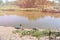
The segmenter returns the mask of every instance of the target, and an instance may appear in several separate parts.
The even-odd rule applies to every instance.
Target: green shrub
[[[23,30],[21,31],[21,35],[29,35],[29,31]]]

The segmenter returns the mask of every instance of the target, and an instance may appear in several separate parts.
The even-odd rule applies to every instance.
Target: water
[[[53,28],[51,29],[56,28],[60,28],[60,18],[50,17],[52,16],[46,16],[42,18],[41,17],[35,20],[31,20],[27,17],[23,16],[11,15],[3,15],[5,16],[0,16],[0,26],[19,26],[19,24],[21,24],[25,27],[30,28],[35,28],[33,27],[40,28]]]

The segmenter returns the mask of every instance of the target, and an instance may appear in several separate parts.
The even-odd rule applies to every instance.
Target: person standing
[[[20,24],[20,29],[23,30],[24,30],[22,24]]]

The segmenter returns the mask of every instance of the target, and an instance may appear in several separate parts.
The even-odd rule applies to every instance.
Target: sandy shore
[[[17,34],[13,34],[12,31],[17,30],[13,27],[8,27],[0,26],[0,40],[37,40],[37,38],[35,37],[27,36],[21,37]],[[28,30],[30,29],[25,29]]]
[[[12,31],[15,30],[13,27],[8,27],[0,26],[0,40],[9,40],[9,38],[12,34]]]
[[[21,38],[20,37],[18,34],[13,34],[12,31],[17,30],[13,27],[8,27],[0,26],[0,40],[38,40],[34,37],[29,36],[25,36]],[[28,30],[28,29],[27,28],[27,30]]]
[[[36,37],[28,36],[21,37],[17,34],[13,34],[12,31],[17,30],[13,27],[8,27],[0,26],[0,40],[37,40],[37,38]],[[49,40],[47,36],[43,37],[42,36],[40,40]],[[28,30],[30,29],[25,29]],[[42,29],[41,30],[42,32]]]

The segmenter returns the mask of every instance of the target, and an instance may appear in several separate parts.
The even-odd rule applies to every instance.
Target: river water
[[[0,16],[0,26],[19,26],[19,24],[21,24],[25,27],[30,28],[52,28],[50,29],[56,28],[60,28],[60,18],[57,18],[49,16],[50,15],[43,17],[39,17],[38,19],[34,19],[34,21],[32,18],[32,20],[27,17],[28,16],[24,16],[12,15],[2,15],[4,16]]]

